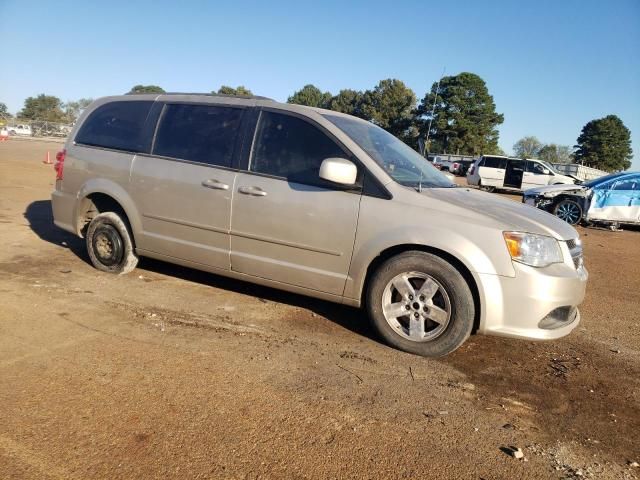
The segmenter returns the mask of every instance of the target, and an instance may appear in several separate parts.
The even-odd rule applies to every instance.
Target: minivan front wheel
[[[135,253],[131,236],[124,220],[116,212],[104,212],[93,218],[88,227],[86,235],[86,246],[92,264],[99,270],[111,273],[124,274],[131,272],[136,266],[138,262],[138,257]]]
[[[367,307],[371,321],[382,338],[390,345],[408,352],[429,357],[439,357],[452,352],[465,342],[471,333],[473,327],[475,308],[472,293],[465,279],[456,268],[438,256],[420,251],[410,251],[391,258],[384,262],[373,275],[367,293]]]

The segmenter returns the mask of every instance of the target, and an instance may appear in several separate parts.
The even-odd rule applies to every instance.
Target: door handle
[[[268,192],[266,192],[259,187],[253,186],[248,187],[246,186],[242,186],[238,188],[239,193],[255,196],[266,196]]]
[[[215,179],[207,179],[202,182],[202,186],[213,189],[223,190],[227,190],[229,189],[229,185],[221,182]]]

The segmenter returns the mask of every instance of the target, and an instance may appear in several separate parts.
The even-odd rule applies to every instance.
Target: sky
[[[0,0],[0,33],[4,45],[0,62],[0,98],[14,114],[23,107],[24,98],[42,93],[59,96],[63,101],[125,93],[135,84],[155,84],[174,92],[209,92],[223,85],[244,85],[255,93],[281,101],[309,82],[335,94],[342,88],[371,89],[383,78],[400,78],[422,98],[444,71],[450,76],[467,70],[483,77],[505,122],[500,126],[500,146],[509,154],[515,141],[531,134],[545,143],[574,145],[582,127],[590,120],[615,113],[632,132],[633,168],[640,171],[640,0],[487,1],[304,1],[120,1],[96,2],[80,1]]]

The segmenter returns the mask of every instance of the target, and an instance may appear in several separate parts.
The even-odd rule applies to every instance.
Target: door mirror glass
[[[354,163],[348,160],[340,158],[328,158],[322,161],[319,171],[319,177],[325,180],[342,185],[351,185],[355,184],[357,176],[357,168]]]

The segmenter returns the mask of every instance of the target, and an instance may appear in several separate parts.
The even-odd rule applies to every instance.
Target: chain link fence
[[[72,124],[45,121],[31,120],[26,120],[4,117],[0,119],[0,128],[7,129],[9,136],[30,137],[43,137],[66,138],[73,128]]]

